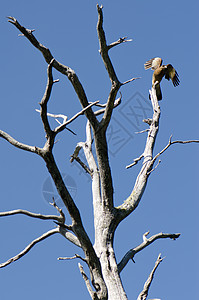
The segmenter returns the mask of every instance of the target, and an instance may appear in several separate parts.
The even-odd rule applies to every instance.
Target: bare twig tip
[[[100,9],[103,9],[103,5],[96,4],[98,5],[96,6]]]
[[[13,25],[16,21],[17,20],[13,17],[9,16],[7,16],[8,22],[13,23]]]

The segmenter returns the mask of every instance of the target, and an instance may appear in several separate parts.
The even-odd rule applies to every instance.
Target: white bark
[[[83,87],[75,72],[69,67],[62,64],[56,60],[48,49],[37,40],[33,34],[33,30],[29,30],[19,24],[15,18],[8,17],[10,22],[29,40],[31,44],[39,50],[48,64],[47,72],[48,78],[44,95],[41,101],[41,117],[46,135],[46,142],[43,148],[29,146],[19,142],[0,129],[0,136],[16,147],[39,155],[45,162],[48,170],[54,182],[58,192],[71,218],[72,225],[66,225],[63,213],[59,208],[60,216],[47,216],[39,214],[35,214],[22,210],[1,213],[0,217],[17,214],[26,214],[27,216],[47,220],[55,220],[58,227],[49,231],[29,244],[23,251],[0,266],[3,267],[25,255],[33,246],[53,234],[58,233],[84,251],[85,259],[76,254],[74,258],[81,258],[88,266],[90,273],[90,281],[82,268],[79,264],[80,271],[85,282],[91,298],[95,300],[123,300],[127,299],[120,276],[122,270],[133,256],[158,239],[163,238],[177,239],[180,234],[158,234],[149,238],[144,235],[143,243],[127,252],[118,265],[116,259],[113,244],[115,231],[120,222],[132,213],[140,203],[150,175],[155,170],[154,163],[160,155],[174,143],[181,143],[185,144],[199,141],[195,140],[189,141],[177,141],[171,142],[160,152],[154,156],[153,151],[159,127],[160,109],[154,86],[151,92],[151,102],[153,109],[153,118],[145,121],[149,126],[144,152],[128,167],[133,166],[143,159],[143,164],[137,178],[130,195],[119,207],[114,207],[113,187],[111,171],[108,155],[108,147],[106,137],[106,131],[111,119],[113,109],[121,102],[121,97],[116,100],[117,93],[122,85],[134,81],[136,77],[121,83],[117,76],[109,56],[110,49],[129,40],[122,38],[108,46],[103,27],[103,17],[102,8],[97,4],[98,18],[97,29],[100,47],[100,53],[111,82],[111,88],[105,105],[97,105],[104,108],[94,112],[92,106],[99,102],[89,103]],[[92,190],[95,236],[94,246],[90,241],[82,222],[80,212],[63,181],[61,174],[57,166],[52,152],[56,135],[66,128],[68,124],[84,113],[88,121],[86,128],[86,142],[78,143],[71,160],[78,160],[79,151],[83,149],[87,162],[86,166],[79,158],[79,162],[92,179]],[[67,77],[72,84],[82,106],[82,110],[69,120],[63,115],[57,115],[65,121],[52,131],[48,120],[47,106],[51,95],[52,88],[54,83],[52,73],[53,67]],[[95,161],[91,146],[95,147],[97,160]],[[146,284],[144,292],[148,292],[149,285]],[[101,120],[97,118],[103,113]]]

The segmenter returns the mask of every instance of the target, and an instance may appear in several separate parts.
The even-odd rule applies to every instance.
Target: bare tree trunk
[[[5,132],[0,129],[0,136],[14,146],[18,148],[38,155],[43,159],[61,198],[71,218],[71,225],[65,224],[65,216],[62,210],[53,201],[53,205],[58,211],[60,216],[37,214],[23,210],[17,210],[0,213],[0,217],[18,214],[24,214],[30,217],[46,220],[54,220],[58,227],[45,233],[33,241],[22,251],[5,262],[0,264],[0,269],[24,256],[34,245],[55,234],[61,235],[83,251],[84,258],[77,254],[70,259],[79,258],[88,266],[90,274],[90,280],[84,271],[83,266],[79,264],[79,268],[91,298],[95,300],[124,300],[128,299],[121,280],[120,274],[130,260],[138,253],[158,239],[168,238],[176,240],[181,234],[159,233],[147,239],[149,232],[143,233],[143,242],[127,252],[118,264],[113,246],[115,232],[118,225],[135,210],[140,203],[150,175],[157,167],[159,163],[154,167],[156,161],[162,153],[166,151],[170,145],[177,143],[199,143],[199,140],[185,141],[169,141],[168,145],[154,156],[154,148],[159,128],[160,108],[157,98],[155,84],[150,92],[153,111],[153,117],[144,121],[149,125],[145,148],[142,154],[137,158],[127,168],[131,167],[143,159],[143,163],[134,185],[132,183],[132,191],[127,198],[121,200],[121,206],[114,207],[113,185],[108,153],[108,146],[106,138],[106,133],[113,111],[121,102],[121,98],[115,99],[121,86],[133,81],[138,78],[133,78],[122,83],[119,81],[109,56],[109,50],[116,46],[128,41],[126,37],[107,45],[103,24],[102,6],[97,5],[98,17],[97,29],[101,56],[111,82],[111,86],[106,105],[97,102],[89,103],[83,87],[75,72],[69,67],[62,64],[55,59],[49,50],[36,39],[31,30],[24,28],[14,17],[9,17],[9,21],[29,40],[31,44],[41,52],[48,65],[47,72],[48,78],[45,92],[40,104],[41,108],[40,113],[46,137],[46,142],[43,148],[26,145],[16,140]],[[56,137],[69,124],[82,114],[87,118],[86,133],[86,142],[78,142],[71,159],[72,163],[75,159],[92,178],[92,194],[94,217],[95,241],[93,246],[83,224],[80,212],[74,200],[66,187],[52,152]],[[66,76],[72,84],[83,109],[69,120],[63,115],[59,115],[64,122],[52,130],[47,117],[56,117],[56,115],[47,113],[47,107],[54,82],[52,72],[53,68]],[[150,275],[138,299],[146,299],[155,271],[162,260],[159,256],[155,266]],[[78,155],[82,148],[87,162],[83,163]],[[97,155],[95,160],[92,147]],[[102,114],[102,118],[96,118]],[[100,106],[100,110],[95,108]]]

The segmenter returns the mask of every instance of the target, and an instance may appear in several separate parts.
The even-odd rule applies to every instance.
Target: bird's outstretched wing
[[[165,78],[168,80],[170,80],[170,77],[173,83],[174,87],[178,86],[180,82],[178,73],[177,72],[173,67],[171,64],[168,64],[166,69],[165,70]]]
[[[144,64],[144,67],[146,70],[150,68],[153,70],[155,70],[162,65],[162,59],[159,57],[155,57],[157,58],[153,58],[148,61]]]

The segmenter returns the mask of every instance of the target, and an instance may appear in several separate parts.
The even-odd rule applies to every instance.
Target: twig
[[[169,139],[169,142],[168,143],[158,154],[154,156],[153,161],[155,162],[156,159],[168,149],[171,145],[179,143],[177,144],[184,144],[195,143],[199,143],[199,140],[191,140],[183,141],[181,140],[171,141],[172,137],[172,134]]]
[[[148,246],[158,239],[171,238],[169,239],[176,240],[178,237],[179,239],[180,234],[179,233],[177,234],[159,233],[155,235],[154,235],[147,239],[138,246],[134,248],[129,250],[124,256],[118,265],[118,271],[121,272],[127,264],[131,258],[132,260],[136,254],[141,251]]]
[[[62,118],[63,120],[63,122],[62,123],[57,120],[56,120],[61,126],[61,124],[66,122],[68,118],[68,117],[62,114],[57,114],[47,113],[47,117],[48,116],[55,118]],[[40,114],[41,112],[41,110],[35,109],[35,111],[39,112]]]
[[[77,258],[80,259],[86,263],[87,263],[87,260],[81,257],[80,255],[76,254],[72,257],[60,257],[56,260],[72,260]]]
[[[122,96],[121,92],[118,93],[120,93],[120,97],[115,100],[114,107],[118,106],[121,102]],[[97,102],[96,107],[106,108],[107,103],[101,104],[102,103],[98,103]],[[91,103],[90,101],[89,104]]]
[[[60,215],[60,219],[61,221],[59,222],[64,224],[65,222],[65,215],[62,210],[62,209],[58,207],[55,201],[54,197],[52,197],[53,203],[50,203],[51,205],[55,207]]]
[[[34,213],[24,210],[20,209],[16,209],[18,210],[14,210],[5,212],[0,212],[0,217],[9,216],[19,214],[27,215],[27,216],[40,219],[47,220],[55,220],[59,222],[62,222],[63,219],[62,216],[50,215],[46,215]]]
[[[143,119],[143,122],[148,124],[150,126],[151,125],[153,120],[149,118],[147,119]]]
[[[138,158],[134,159],[134,162],[126,166],[126,169],[130,168],[138,163],[138,161],[140,161],[144,156],[144,154],[141,154]]]
[[[78,262],[78,266],[81,274],[84,280],[88,291],[92,299],[93,300],[99,300],[98,296],[97,298],[97,293],[93,291],[92,287],[91,286],[90,282],[83,268],[83,266],[79,263]]]
[[[149,129],[147,129],[137,132],[134,133],[139,134],[144,133],[149,131]]]
[[[37,147],[33,146],[30,146],[22,143],[16,140],[7,133],[1,130],[0,131],[0,137],[1,137],[17,148],[30,152],[34,153],[38,153],[41,149]]]
[[[147,231],[147,232],[143,234],[143,242],[146,243],[148,239],[146,237],[150,232],[151,231]]]
[[[78,143],[75,149],[73,154],[71,156],[70,162],[72,163],[74,160],[77,161],[86,172],[87,173],[91,175],[92,177],[92,173],[89,167],[84,163],[82,161],[78,156],[81,149],[82,148],[84,148],[84,144],[86,143],[81,142],[79,143]]]
[[[98,116],[104,113],[107,105],[107,102],[106,104],[102,104],[101,107],[103,107],[103,108],[94,112],[95,115]],[[120,97],[116,99],[114,103],[114,107],[112,108],[115,108],[119,105],[121,104],[122,95],[120,91],[119,94],[120,92]]]
[[[59,125],[61,125],[67,121],[68,117],[62,114],[57,114],[47,113],[47,117],[48,116],[55,118],[55,119]],[[69,131],[73,134],[76,135],[76,133],[70,129],[68,128],[64,128]],[[63,122],[62,123],[56,118],[63,118]],[[41,111],[37,109],[34,110],[40,113]]]
[[[73,155],[72,153],[70,162],[72,163],[74,160],[75,159],[77,158],[82,147],[82,143],[78,143],[75,149]]]
[[[70,81],[71,82],[76,93],[83,108],[87,107],[88,106],[88,102],[86,94],[82,85],[78,77],[74,71],[70,67],[66,66],[54,59],[53,63],[53,67],[59,72],[67,76]],[[31,44],[39,50],[48,64],[52,61],[53,57],[53,56],[49,49],[40,43],[35,37],[32,33],[31,30],[29,30],[24,27],[13,17],[9,16],[8,21],[14,25],[31,43]],[[95,116],[91,108],[89,108],[85,113],[87,118],[88,118],[91,123],[93,128],[97,128],[98,126],[98,121]]]
[[[131,79],[126,81],[120,84],[123,85],[124,85],[133,81],[137,79],[141,79],[141,77],[137,77],[135,78],[131,78]]]
[[[114,42],[107,46],[108,47],[108,51],[109,50],[114,47],[122,43],[126,42],[130,42],[134,39],[127,39],[127,37],[122,37],[124,38],[120,38],[115,42]]]
[[[0,268],[2,268],[19,259],[29,252],[33,246],[34,246],[38,243],[42,241],[52,235],[56,233],[59,233],[59,229],[57,228],[50,230],[44,234],[42,235],[38,238],[32,241],[25,249],[15,256],[9,259],[5,262],[0,264]]]
[[[93,173],[85,163],[83,162],[82,161],[79,157],[76,157],[74,158],[77,163],[79,163],[79,164],[85,171],[87,173],[92,176]]]
[[[165,258],[161,258],[161,254],[160,253],[156,261],[155,265],[148,278],[144,285],[144,287],[142,291],[139,295],[137,299],[138,300],[145,300],[147,298],[150,286],[154,277],[155,272],[158,267],[160,263]]]
[[[97,104],[98,103],[100,102],[98,101],[94,101],[96,102],[91,103],[86,107],[81,110],[81,111],[76,114],[70,119],[59,126],[54,130],[55,134],[56,134],[60,132],[65,129],[67,125],[68,125],[81,115],[82,115],[89,109],[93,106]]]
[[[46,132],[47,138],[50,137],[52,137],[53,133],[50,127],[50,125],[48,121],[47,114],[47,105],[50,98],[51,93],[53,84],[52,68],[54,60],[54,57],[50,62],[48,66],[47,72],[48,78],[45,92],[40,104],[41,108],[41,117],[43,124],[45,132]]]
[[[160,158],[157,164],[154,168],[147,172],[147,176],[148,175],[154,171],[159,165],[161,162]]]

